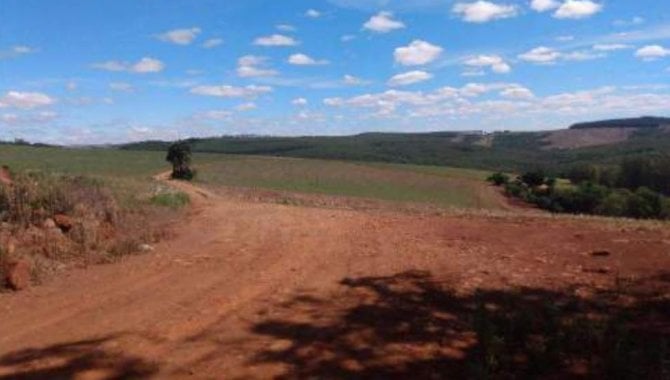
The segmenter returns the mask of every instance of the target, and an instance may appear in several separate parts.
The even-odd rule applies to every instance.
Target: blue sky
[[[670,115],[670,3],[655,0],[230,0],[0,0],[0,139],[24,138],[34,141],[68,144],[111,143],[154,138],[165,139],[226,134],[315,135],[352,134],[366,131],[509,130],[537,130],[563,128],[573,122],[607,117]]]

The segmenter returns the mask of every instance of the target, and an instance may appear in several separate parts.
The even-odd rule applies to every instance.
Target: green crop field
[[[405,202],[422,202],[448,207],[483,208],[494,208],[498,205],[491,193],[487,191],[484,179],[488,173],[482,171],[423,166],[388,164],[360,163],[324,160],[247,156],[224,156],[219,160],[208,160],[198,166],[198,180],[206,183],[230,186],[247,187],[318,194],[327,194]]]
[[[0,165],[7,165],[14,171],[22,171],[26,170],[69,175],[80,175],[101,180],[106,186],[110,188],[125,205],[133,207],[140,198],[148,198],[153,186],[151,177],[155,174],[170,168],[164,160],[164,152],[125,152],[109,149],[86,149],[38,148],[22,146],[0,145]]]
[[[486,187],[484,180],[489,173],[484,171],[427,166],[371,163],[361,163],[323,160],[213,154],[194,154],[194,165],[198,171],[197,181],[208,186],[230,186],[317,194],[349,196],[403,202],[421,202],[443,207],[482,208],[496,208],[498,204],[492,191]],[[152,175],[170,169],[164,159],[165,153],[157,151],[128,151],[109,149],[78,149],[38,148],[6,145],[0,147],[0,164],[9,166],[14,170],[34,170],[77,175],[84,175],[103,179],[118,191],[134,194],[149,191]]]

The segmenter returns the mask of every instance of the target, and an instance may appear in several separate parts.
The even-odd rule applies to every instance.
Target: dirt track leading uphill
[[[527,217],[439,216],[411,215],[397,212],[353,211],[286,206],[228,199],[184,183],[176,183],[195,200],[187,223],[178,228],[178,238],[157,246],[154,253],[133,257],[116,264],[75,270],[44,285],[16,294],[0,294],[0,379],[19,378],[200,378],[419,377],[461,376],[477,342],[464,319],[475,288],[492,297],[520,286],[547,299],[566,297],[588,297],[604,289],[619,286],[623,278],[633,284],[653,278],[644,288],[667,293],[670,277],[670,233],[665,229],[649,229],[577,220]],[[655,318],[653,326],[667,327],[667,319]],[[607,251],[607,256],[593,257],[593,251]]]

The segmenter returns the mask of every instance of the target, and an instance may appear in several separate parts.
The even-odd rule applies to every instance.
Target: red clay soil
[[[524,293],[523,302],[586,302],[600,292],[627,284],[654,291],[655,297],[667,297],[670,286],[670,231],[663,226],[657,228],[574,219],[538,217],[430,216],[386,211],[363,211],[299,207],[230,199],[184,183],[174,184],[194,199],[188,222],[179,228],[176,239],[159,244],[153,253],[131,257],[115,264],[73,270],[46,283],[23,292],[0,294],[0,379],[210,378],[215,379],[275,378],[463,378],[478,341],[463,319],[474,296],[493,304],[495,297]],[[660,331],[668,326],[668,315],[649,314],[649,325]],[[616,301],[632,304],[635,298]],[[579,362],[571,371],[579,372]]]

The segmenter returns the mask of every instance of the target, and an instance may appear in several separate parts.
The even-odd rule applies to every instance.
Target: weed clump
[[[179,209],[186,206],[190,203],[190,198],[186,193],[180,192],[166,192],[162,193],[159,193],[153,196],[150,200],[152,204],[163,207],[167,207],[171,209]]]
[[[34,273],[47,274],[63,267],[67,264],[107,262],[120,256],[136,252],[144,244],[157,242],[163,234],[155,231],[155,224],[149,223],[149,219],[160,211],[147,204],[131,209],[120,207],[115,196],[102,181],[85,177],[56,175],[37,172],[25,172],[10,176],[6,173],[4,180],[0,182],[0,289],[5,286],[13,263],[20,261],[30,262]],[[189,202],[186,194],[167,194],[152,198],[152,204],[164,204],[174,210]]]

